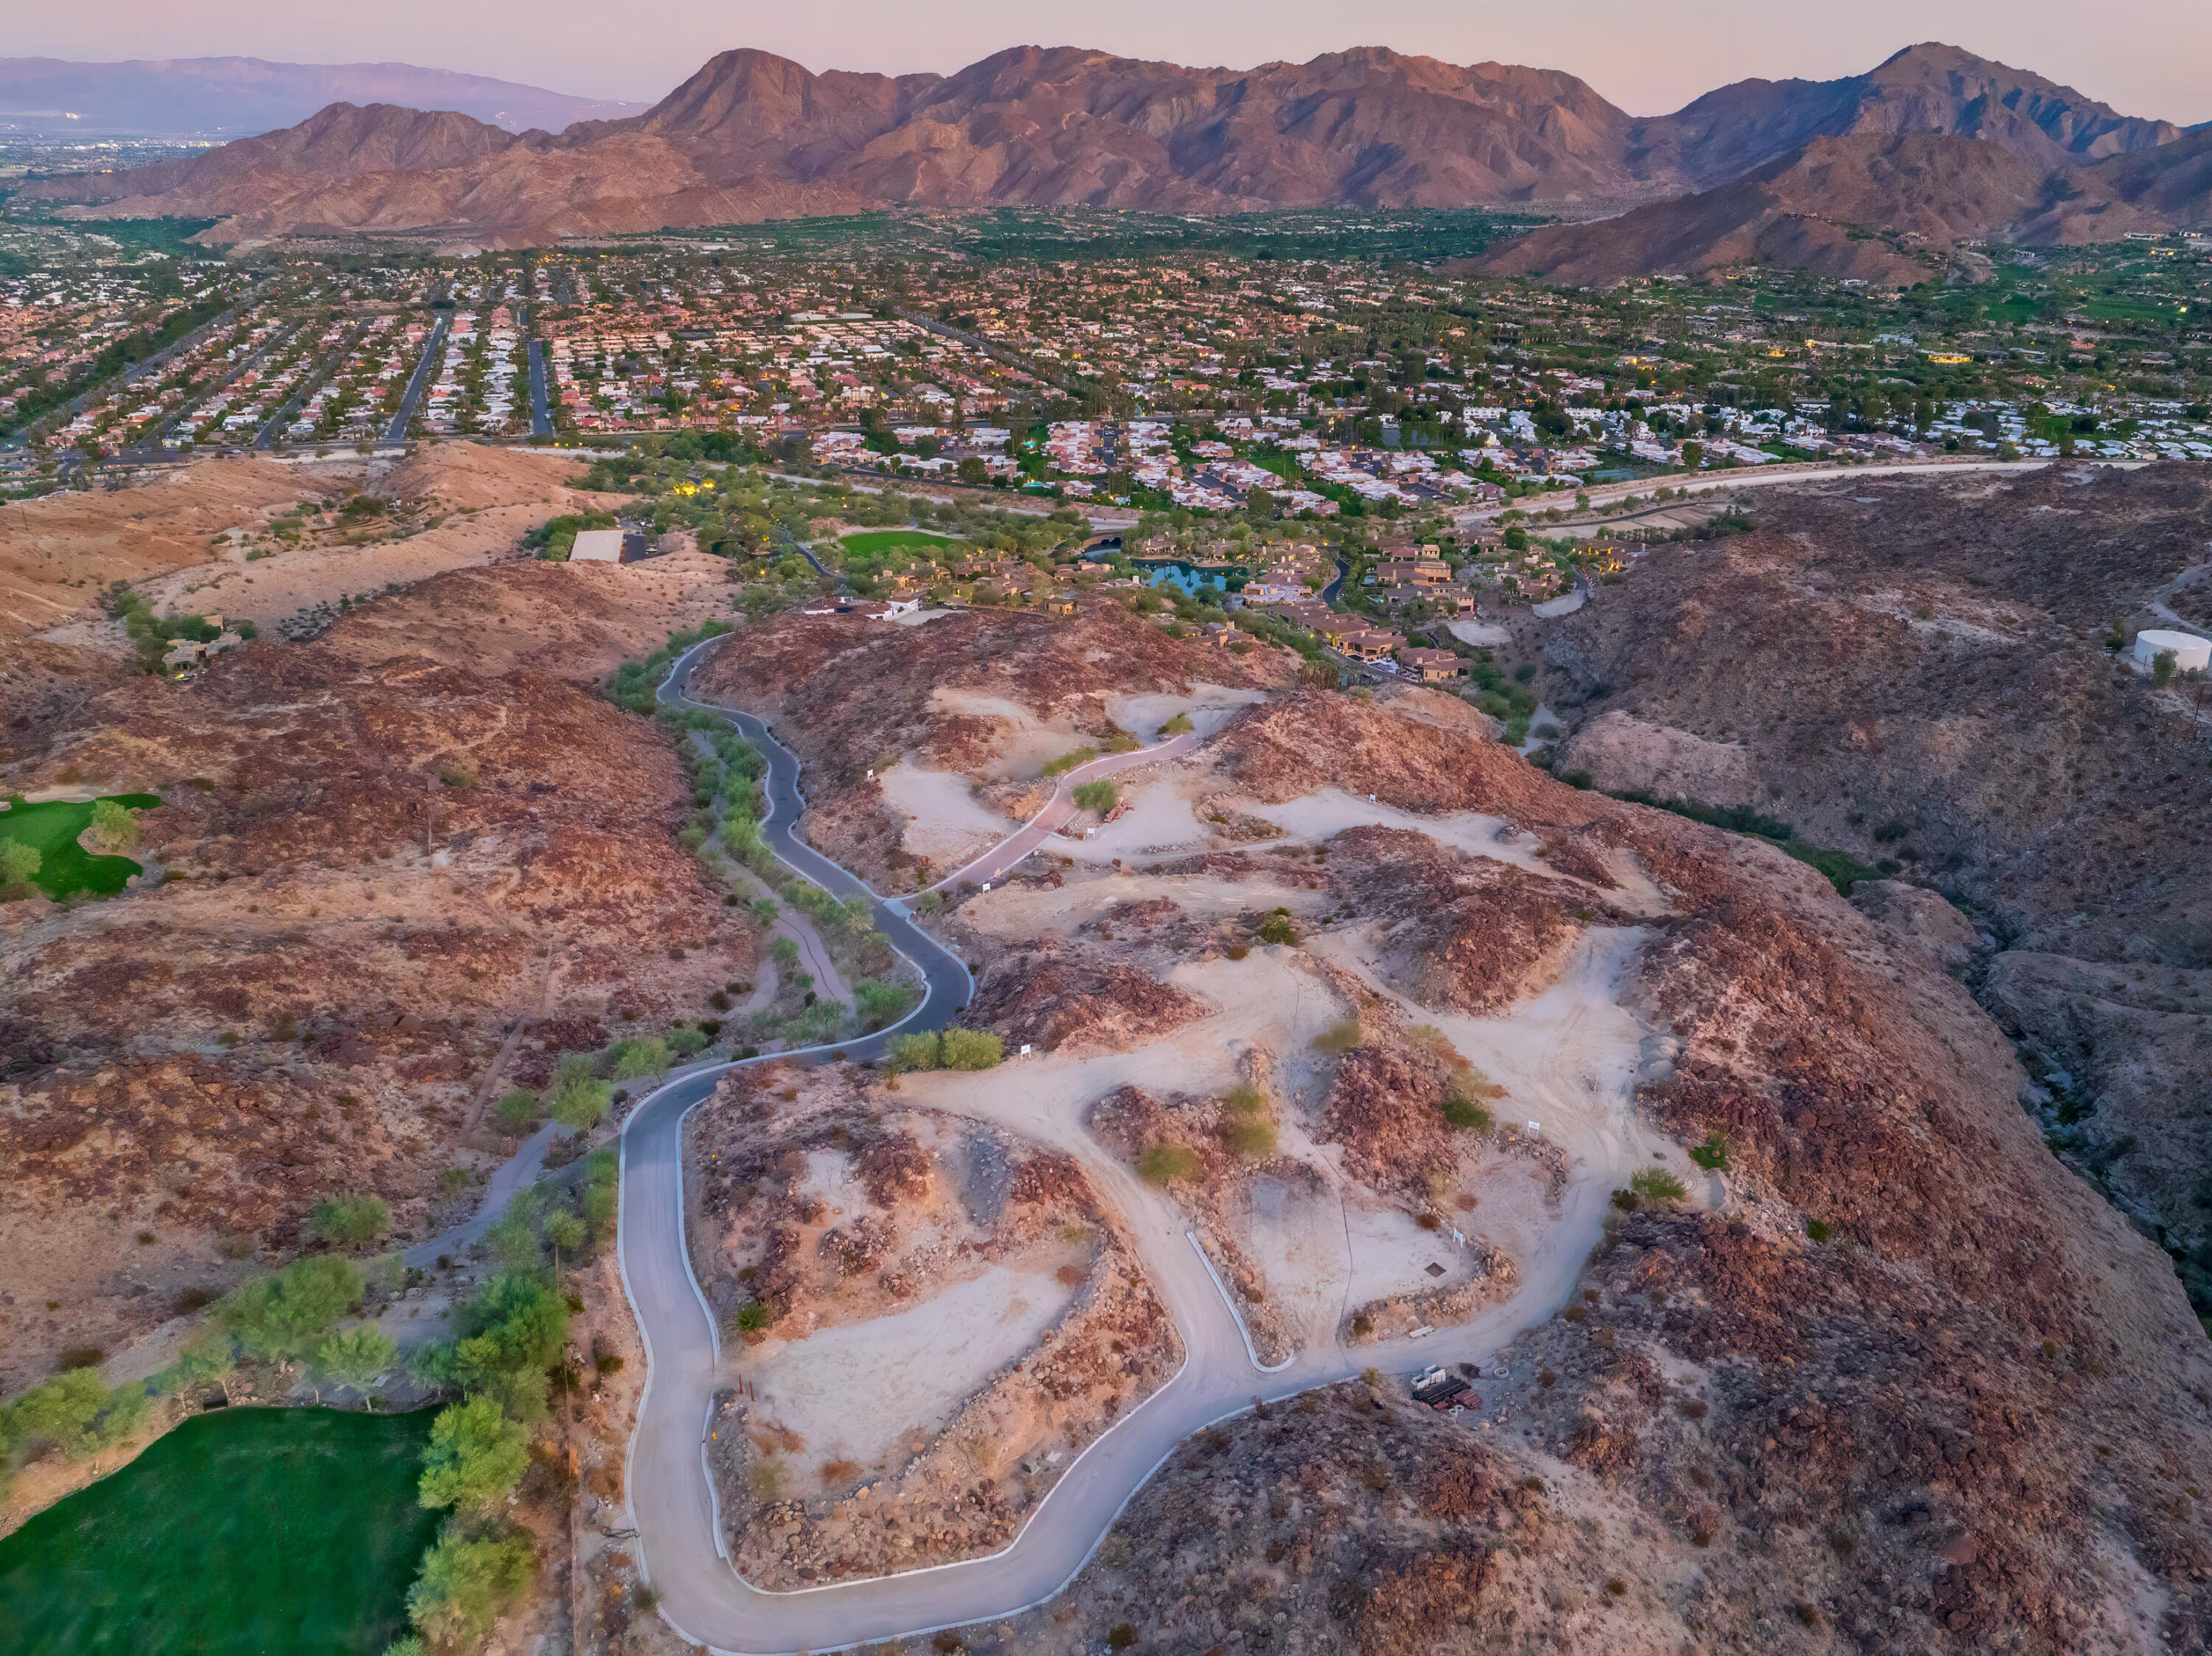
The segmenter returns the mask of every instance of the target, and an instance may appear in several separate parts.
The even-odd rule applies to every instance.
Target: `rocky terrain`
[[[1297,664],[1290,652],[1255,644],[1243,652],[1168,635],[1115,604],[1087,603],[1071,625],[1037,615],[967,610],[912,628],[854,618],[783,616],[745,628],[697,670],[692,695],[763,715],[808,767],[808,809],[799,829],[813,844],[882,889],[927,884],[957,868],[911,843],[913,817],[888,796],[886,773],[900,765],[943,773],[1009,833],[1049,797],[1036,788],[1042,765],[1085,745],[1104,751],[1115,737],[1150,743],[1158,729],[1130,730],[1116,720],[1122,700],[1212,687],[1243,691],[1288,682]]]
[[[694,1257],[704,1291],[733,1336],[732,1384],[719,1397],[714,1462],[732,1556],[746,1580],[772,1588],[880,1574],[990,1552],[1006,1544],[1076,1454],[1161,1383],[1181,1362],[1174,1330],[1119,1229],[1071,1158],[959,1117],[908,1107],[855,1071],[785,1072],[763,1069],[734,1072],[686,1126],[687,1160],[701,1171],[686,1192]],[[1031,1338],[994,1340],[990,1323],[1024,1316],[1026,1295],[1060,1297]],[[817,1358],[833,1329],[857,1338]],[[981,1303],[949,1291],[966,1285],[987,1290]],[[933,1411],[928,1380],[947,1392]]]
[[[2211,1556],[2193,1469],[2212,1363],[2166,1259],[2048,1150],[2017,1096],[2027,1083],[2004,1034],[1929,954],[1930,927],[1867,919],[1815,875],[1752,840],[1562,786],[1474,734],[1411,721],[1392,704],[1303,695],[1252,711],[1218,738],[1218,764],[1277,796],[1319,774],[1450,827],[1453,811],[1485,811],[1533,838],[1603,851],[1617,876],[1641,870],[1667,901],[1647,916],[1624,995],[1654,1031],[1638,1094],[1642,1111],[1714,1164],[1689,1175],[1687,1197],[1624,1199],[1561,1312],[1474,1378],[1477,1407],[1452,1423],[1405,1406],[1398,1378],[1267,1407],[1193,1441],[1141,1495],[1064,1601],[968,1635],[976,1649],[1088,1648],[1119,1625],[1163,1646],[1286,1650],[1548,1647],[1559,1641],[1652,1650],[2152,1650],[2203,1642]],[[1425,1132],[1419,1049],[1407,1032],[1375,1043],[1376,1096],[1404,1113],[1365,1154],[1416,1167]],[[1112,1122],[1172,1119],[1192,1107],[1122,1093],[1099,1107]],[[1366,1045],[1342,1060],[1336,1101],[1314,1135],[1356,1148],[1340,1080]],[[1304,943],[1319,968],[1357,960],[1325,926]],[[997,892],[963,907],[984,928]],[[1910,920],[1911,901],[1873,905]]]
[[[513,1145],[483,1131],[483,1110],[502,1088],[543,1088],[559,1054],[710,1015],[708,997],[754,974],[755,929],[674,840],[691,807],[691,788],[663,735],[574,684],[531,670],[483,674],[368,646],[379,631],[365,615],[314,645],[249,644],[184,684],[138,675],[86,687],[59,716],[18,733],[8,792],[154,792],[164,803],[140,815],[145,877],[118,898],[58,906],[37,895],[0,907],[0,1119],[6,1120],[15,1191],[0,1228],[10,1261],[0,1358],[10,1386],[43,1372],[62,1346],[116,1346],[237,1279],[263,1249],[290,1251],[314,1202],[343,1190],[386,1198],[399,1237],[425,1234],[473,1203],[468,1188]]]
[[[336,102],[298,125],[158,167],[43,181],[26,191],[35,198],[98,203],[97,214],[220,215],[216,243],[331,231],[434,231],[516,246],[568,236],[861,210],[889,203],[976,208],[1014,202],[1204,213],[1341,204],[1416,207],[1644,201],[1741,177],[1819,138],[1930,132],[2020,160],[2038,176],[2186,143],[2170,123],[2125,117],[2070,88],[1940,44],[1909,47],[1866,75],[1824,83],[1749,82],[1716,89],[1675,115],[1636,119],[1566,73],[1491,63],[1462,66],[1370,46],[1237,71],[1133,60],[1073,47],[1012,47],[950,76],[816,73],[752,49],[720,53],[644,114],[519,135],[461,114]],[[2181,176],[2155,167],[2167,197]]]
[[[2096,1178],[2176,1254],[2203,1311],[2212,1311],[2205,1272],[2207,1148],[2202,1091],[2188,1082],[2205,1035],[2201,985],[2212,955],[2212,889],[2203,880],[2212,771],[2195,687],[2157,688],[2107,652],[2112,629],[2172,623],[2165,594],[2197,592],[2212,543],[2212,493],[2192,470],[2124,472],[2055,470],[1994,485],[1874,482],[1778,496],[1759,510],[1759,531],[1716,545],[1656,548],[1626,583],[1544,634],[1545,694],[1570,731],[1553,768],[1598,787],[1741,806],[1954,898],[1971,916],[1978,945],[1968,977],[2031,1059],[2036,1078],[2022,1090],[2070,1160]],[[1961,966],[1955,936],[1942,957]]]
[[[1904,288],[1977,267],[1960,244],[1996,240],[2037,246],[2072,246],[2203,224],[2212,211],[2212,143],[2203,132],[2176,139],[2142,157],[2124,154],[2089,167],[2043,159],[2036,146],[2016,148],[1937,130],[1815,137],[1803,148],[1721,186],[1597,221],[1540,229],[1477,261],[1474,268],[1589,287],[1660,272],[1693,275],[1751,264],[1796,268],[1838,279]]]

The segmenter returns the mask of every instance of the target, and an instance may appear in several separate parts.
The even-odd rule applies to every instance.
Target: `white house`
[[[2154,664],[2158,655],[2171,652],[2174,657],[2176,670],[2184,672],[2212,669],[2212,640],[2192,634],[2162,629],[2145,629],[2137,633],[2134,642],[2133,658],[2146,668]]]

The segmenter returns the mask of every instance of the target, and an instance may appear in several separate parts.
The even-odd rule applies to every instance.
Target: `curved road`
[[[704,1453],[714,1391],[727,1381],[717,1331],[690,1265],[682,1214],[681,1125],[690,1107],[710,1095],[725,1064],[678,1078],[644,1099],[623,1129],[617,1258],[647,1355],[647,1382],[632,1436],[625,1486],[641,1568],[659,1594],[660,1612],[685,1639],[729,1656],[817,1651],[1006,1617],[1052,1598],[1083,1567],[1129,1499],[1190,1434],[1267,1398],[1418,1361],[1486,1361],[1524,1328],[1550,1317],[1565,1300],[1601,1226],[1611,1186],[1649,1152],[1602,1123],[1574,1129],[1563,1139],[1579,1168],[1546,1244],[1524,1263],[1522,1291],[1459,1329],[1350,1350],[1331,1344],[1305,1350],[1274,1373],[1258,1369],[1240,1324],[1174,1204],[1090,1141],[1067,1113],[1027,1085],[1018,1065],[976,1077],[954,1107],[1053,1143],[1077,1155],[1103,1200],[1115,1206],[1183,1344],[1185,1362],[1175,1377],[1079,1455],[1006,1550],[988,1557],[867,1580],[792,1592],[763,1592],[742,1580],[726,1559]],[[767,755],[769,813],[762,828],[776,856],[834,891],[875,898],[877,924],[923,972],[929,993],[899,1028],[945,1023],[973,990],[965,966],[851,875],[791,837],[801,805],[798,761],[752,716],[693,701],[684,690],[703,643],[678,659],[660,692],[664,702],[725,717]],[[873,1057],[887,1046],[890,1030],[842,1045],[847,1058]],[[1626,966],[1623,952],[1596,974],[1603,994]]]

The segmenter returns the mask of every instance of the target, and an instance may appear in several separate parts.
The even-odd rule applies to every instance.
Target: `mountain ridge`
[[[1989,155],[1907,145],[1878,167],[1920,219],[1932,211],[1916,194],[1948,177],[2012,202],[2017,220],[2063,237],[2092,228],[2132,189],[2160,204],[2112,216],[2112,224],[2165,221],[2199,189],[2208,167],[2144,161],[2186,138],[2172,124],[2125,116],[2057,83],[1942,45],[1909,46],[1865,75],[1831,82],[1747,82],[1717,89],[1671,117],[1635,118],[1568,72],[1493,63],[1460,65],[1372,45],[1242,70],[1183,66],[1071,46],[1011,46],[950,75],[822,72],[750,47],[720,52],[641,114],[519,134],[431,124],[426,112],[387,106],[332,114],[161,167],[39,182],[27,197],[104,203],[106,215],[217,216],[213,243],[334,231],[431,232],[511,246],[587,234],[900,206],[1077,205],[1173,212],[1235,212],[1279,208],[1632,207],[1726,186],[1795,156],[1791,202],[1701,203],[1667,222],[1680,258],[1705,258],[1680,238],[1702,213],[1719,241],[1741,250],[1751,218],[1792,217],[1796,231],[1748,232],[1771,255],[1898,273],[1897,259],[1844,255],[1802,160],[1816,142],[1856,143],[1814,164],[1856,201],[1880,204],[1883,191],[1853,173],[1893,139],[1936,136]],[[1993,211],[1935,215],[1911,233],[1940,242],[1987,231]],[[2043,189],[2032,213],[2021,168],[2091,183]],[[2124,161],[2136,170],[2109,188],[2093,175]]]

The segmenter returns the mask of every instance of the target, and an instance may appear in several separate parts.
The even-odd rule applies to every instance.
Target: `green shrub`
[[[1078,785],[1073,793],[1073,802],[1079,809],[1095,812],[1103,816],[1111,811],[1119,800],[1118,790],[1110,780],[1097,779]]]
[[[298,1356],[342,1318],[358,1308],[366,1286],[360,1268],[343,1256],[327,1254],[299,1259],[280,1272],[249,1278],[216,1306],[216,1321],[235,1334],[248,1355],[265,1360],[289,1360]]]
[[[37,847],[14,840],[0,839],[0,891],[14,894],[26,889],[42,867],[42,854]]]
[[[1263,943],[1273,945],[1295,945],[1299,940],[1299,934],[1286,908],[1279,908],[1264,918],[1257,929],[1257,939]]]
[[[539,1119],[541,1112],[538,1094],[526,1090],[517,1089],[507,1093],[500,1099],[494,1110],[495,1123],[503,1131],[511,1135],[519,1136],[527,1132]]]
[[[319,1202],[313,1210],[312,1222],[315,1235],[341,1247],[358,1247],[380,1238],[390,1228],[390,1210],[386,1200],[368,1192],[335,1195]]]
[[[669,1068],[671,1059],[668,1045],[661,1037],[637,1037],[617,1043],[608,1052],[613,1065],[613,1078],[617,1081],[640,1078],[657,1074]]]
[[[994,1033],[955,1028],[943,1031],[941,1066],[950,1070],[978,1071],[995,1066],[1003,1060],[1003,1044],[1001,1037]]]
[[[671,1030],[665,1038],[668,1051],[677,1060],[687,1060],[703,1050],[708,1043],[708,1036],[696,1026],[684,1026]]]
[[[1229,1149],[1242,1156],[1258,1161],[1270,1157],[1276,1152],[1277,1131],[1273,1123],[1264,1119],[1246,1119],[1231,1121],[1224,1127],[1224,1138]]]
[[[534,1573],[535,1558],[528,1536],[516,1530],[471,1539],[462,1531],[451,1528],[425,1553],[420,1574],[409,1591],[407,1604],[410,1617],[426,1639],[435,1644],[458,1646],[478,1641],[489,1633],[500,1613],[529,1586]]]
[[[1047,777],[1056,777],[1088,762],[1098,756],[1098,750],[1095,746],[1085,744],[1045,763],[1041,773]]]
[[[444,1409],[434,1423],[419,1486],[421,1505],[431,1509],[455,1507],[466,1513],[484,1513],[497,1507],[520,1481],[529,1466],[528,1431],[506,1417],[495,1398],[480,1395]]]
[[[1808,1216],[1805,1221],[1805,1232],[1809,1240],[1817,1244],[1825,1244],[1831,1240],[1835,1234],[1833,1226],[1827,1222]]]
[[[872,980],[861,980],[854,985],[855,1011],[866,1028],[875,1028],[896,1020],[912,1001],[914,992],[908,986],[885,983]]]
[[[571,1054],[561,1061],[547,1105],[553,1119],[573,1131],[586,1131],[599,1125],[611,1103],[611,1088],[597,1076],[593,1060],[581,1054]]]
[[[890,1041],[888,1052],[889,1065],[895,1071],[933,1070],[939,1067],[941,1053],[941,1041],[938,1032],[921,1032],[896,1036]]]
[[[1194,1150],[1164,1142],[1148,1146],[1139,1156],[1137,1165],[1139,1175],[1148,1182],[1164,1187],[1176,1180],[1190,1180],[1198,1177],[1202,1169],[1202,1162]]]
[[[90,824],[92,839],[104,852],[118,853],[135,848],[140,839],[140,831],[134,813],[118,800],[105,798],[94,803]]]
[[[0,1443],[28,1447],[55,1445],[72,1458],[82,1458],[132,1433],[143,1421],[148,1403],[144,1384],[132,1381],[111,1391],[88,1367],[58,1375],[25,1393],[0,1415]]]
[[[1442,1104],[1442,1112],[1448,1124],[1455,1130],[1488,1132],[1493,1125],[1493,1118],[1491,1112],[1480,1104],[1455,1093],[1446,1097]]]
[[[1247,1083],[1241,1083],[1231,1089],[1223,1099],[1224,1107],[1233,1115],[1249,1115],[1267,1109],[1267,1099],[1261,1090]]]
[[[1334,1023],[1316,1038],[1314,1044],[1317,1049],[1324,1052],[1340,1052],[1355,1049],[1362,1044],[1364,1037],[1360,1025],[1356,1019],[1346,1019]]]
[[[1662,1168],[1644,1168],[1635,1174],[1631,1181],[1631,1188],[1641,1200],[1652,1204],[1677,1204],[1686,1199],[1687,1192],[1683,1180],[1675,1174]]]
[[[1161,726],[1161,735],[1170,737],[1191,732],[1194,727],[1188,714],[1178,712]]]
[[[1704,1143],[1688,1151],[1691,1159],[1698,1166],[1708,1171],[1723,1171],[1728,1168],[1728,1150],[1724,1141],[1717,1131],[1711,1131]]]
[[[765,1301],[751,1299],[738,1309],[734,1319],[738,1329],[750,1332],[763,1331],[773,1322],[773,1313]]]

